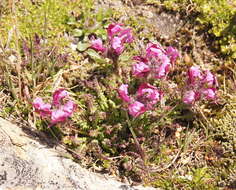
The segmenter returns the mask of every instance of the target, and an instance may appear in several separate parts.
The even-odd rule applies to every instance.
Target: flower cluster
[[[187,89],[184,93],[183,97],[183,101],[184,103],[192,105],[193,104],[201,99],[211,100],[215,100],[216,98],[216,88],[218,85],[216,78],[209,70],[205,70],[203,71],[197,66],[193,66],[191,67],[190,67],[187,73],[188,77],[187,82]]]
[[[145,78],[146,83],[142,83],[139,87],[135,95],[130,96],[128,92],[128,84],[123,84],[119,87],[118,92],[119,96],[127,105],[129,114],[133,116],[133,117],[137,117],[149,110],[153,109],[154,105],[163,98],[163,92],[158,89],[150,84],[151,79],[165,79],[169,73],[170,69],[175,63],[177,59],[180,55],[177,49],[170,46],[168,47],[163,47],[158,43],[152,43],[148,43],[146,48],[145,55],[140,56],[136,56],[132,59],[135,60],[135,64],[132,65],[132,75],[137,78]],[[183,102],[189,105],[194,105],[195,102],[201,99],[210,100],[216,100],[216,95],[217,81],[215,76],[208,70],[202,70],[197,66],[192,66],[188,71],[187,76],[188,74],[187,84],[185,90],[183,94]],[[124,28],[122,24],[113,24],[115,23],[109,25],[107,29],[108,41],[107,45],[105,46],[100,38],[93,38],[91,42],[91,48],[102,53],[107,56],[112,58],[116,58],[123,52],[125,47],[125,43],[131,43],[134,39],[130,28]]]
[[[172,64],[174,64],[176,60],[179,56],[179,52],[174,48],[170,46],[165,49],[159,44],[157,44],[149,43],[146,48],[146,53],[145,57],[139,56],[134,57],[134,60],[138,62],[132,66],[132,74],[136,77],[140,78],[141,77],[146,77],[150,74],[153,78],[160,79],[166,77]]]
[[[106,47],[103,43],[102,39],[98,38],[97,39],[93,38],[92,37],[91,44],[91,48],[99,52],[108,54],[109,55],[114,55],[118,56],[124,51],[125,47],[125,43],[131,43],[133,40],[133,36],[130,28],[124,28],[122,24],[112,23],[114,24],[110,24],[107,29],[108,40],[108,44]]]
[[[42,98],[38,97],[34,99],[33,103],[33,107],[34,107],[36,112],[39,113],[41,117],[46,118],[50,118],[51,124],[55,124],[61,122],[63,122],[72,115],[76,108],[76,104],[71,100],[69,99],[69,95],[67,91],[63,89],[57,89],[53,94],[53,99],[52,104],[46,103],[43,102]]]
[[[133,116],[133,117],[137,117],[147,111],[153,109],[153,107],[157,102],[161,100],[162,96],[162,92],[154,86],[151,85],[147,83],[144,83],[139,86],[139,87],[136,94],[132,97],[129,95],[128,90],[128,86],[127,84],[123,84],[119,87],[118,92],[121,99],[128,104],[128,108],[129,114]]]
[[[146,56],[137,56],[133,59],[138,62],[132,66],[132,73],[135,77],[139,78],[146,77],[160,79],[166,77],[169,71],[170,66],[175,63],[176,59],[179,57],[179,53],[176,49],[172,47],[168,47],[164,49],[160,44],[149,43],[146,48]],[[133,117],[137,117],[142,114],[149,110],[152,110],[154,105],[159,101],[160,101],[163,96],[163,92],[155,87],[148,83],[142,83],[139,87],[135,96],[132,99],[128,94],[128,84],[122,84],[118,90],[119,95],[122,100],[128,104],[128,108],[129,114],[133,116]]]

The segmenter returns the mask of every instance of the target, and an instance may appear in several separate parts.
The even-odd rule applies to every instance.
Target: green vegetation
[[[128,116],[117,93],[117,89],[123,83],[130,84],[129,92],[133,94],[139,83],[131,76],[130,67],[133,63],[132,57],[141,50],[149,39],[158,39],[153,28],[146,27],[143,16],[131,18],[114,9],[97,5],[95,0],[24,0],[11,4],[6,0],[2,0],[0,6],[0,116],[35,128],[48,134],[50,138],[56,138],[72,155],[74,159],[85,167],[117,176],[119,179],[166,189],[206,189],[235,188],[236,153],[236,135],[235,131],[236,123],[236,103],[235,88],[236,76],[232,62],[236,57],[236,30],[235,17],[236,13],[235,2],[228,0],[214,0],[210,1],[202,0],[165,0],[161,2],[166,8],[177,11],[182,11],[187,6],[186,12],[197,20],[199,29],[211,28],[205,32],[215,35],[212,41],[213,48],[217,42],[227,58],[232,58],[230,64],[222,56],[213,67],[217,74],[219,84],[217,104],[206,103],[194,109],[189,108],[179,101],[179,95],[175,95],[175,90],[169,91],[170,97],[165,97],[160,106],[136,119]],[[123,22],[125,16],[124,25],[132,27],[137,39],[132,45],[127,45],[126,50],[119,58],[121,74],[116,73],[111,59],[105,58],[93,49],[89,49],[91,35],[107,40],[106,31],[108,24],[115,22]],[[52,101],[51,95],[57,88],[65,88],[78,106],[70,121],[49,128],[49,123],[33,111],[32,102],[37,97],[43,97],[46,103]],[[168,91],[167,85],[176,86],[176,83],[185,86],[184,75],[187,66],[196,64],[181,57],[175,65],[175,71],[170,71],[170,75],[174,78],[173,83],[164,82],[162,88]],[[132,126],[143,152],[139,151],[129,128],[128,124]],[[160,5],[160,1],[148,0],[148,4]],[[187,54],[186,49],[179,45],[181,55]],[[176,39],[171,39],[162,43],[168,45]],[[161,85],[156,81],[155,86]],[[147,33],[141,33],[145,29]]]
[[[160,1],[152,0],[148,0],[147,3],[155,4],[159,5],[163,4],[166,8],[177,11],[183,11],[187,14],[191,15],[197,13],[196,20],[201,24],[200,26],[203,30],[205,26],[205,28],[209,29],[209,33],[213,34],[215,37],[215,43],[213,40],[213,43],[220,47],[222,53],[223,53],[229,57],[236,59],[236,5],[235,1],[227,0],[210,0],[212,1],[204,0],[164,0]]]

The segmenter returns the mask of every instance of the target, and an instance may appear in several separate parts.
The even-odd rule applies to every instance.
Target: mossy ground
[[[168,10],[162,5],[153,4],[153,2],[144,3],[140,1],[102,1],[98,3],[91,0],[70,1],[44,0],[0,1],[0,84],[1,116],[15,122],[32,126],[49,134],[49,138],[55,138],[67,148],[76,161],[88,168],[113,175],[121,180],[135,184],[140,183],[166,189],[236,189],[236,151],[236,97],[235,93],[236,85],[235,81],[236,75],[234,58],[223,55],[215,45],[215,40],[202,23],[197,22],[194,12],[189,13],[184,11]],[[138,54],[148,39],[159,41],[164,45],[172,45],[178,48],[182,55],[176,66],[176,72],[171,73],[177,83],[184,83],[182,74],[186,67],[193,64],[205,65],[216,73],[220,86],[218,92],[219,100],[218,104],[205,104],[195,111],[182,106],[175,96],[171,97],[173,101],[165,103],[164,109],[157,109],[148,116],[144,116],[132,122],[136,133],[145,155],[145,159],[138,153],[137,148],[127,126],[127,117],[116,92],[117,87],[123,82],[137,85],[130,74],[130,67],[132,63],[132,56]],[[119,59],[122,70],[122,76],[117,76],[113,71],[112,64],[108,59],[104,59],[93,50],[88,49],[88,36],[94,34],[106,40],[106,25],[117,20],[134,29],[136,40]],[[59,87],[67,88],[78,105],[78,109],[68,123],[48,128],[48,123],[42,120],[33,111],[31,103],[35,97],[40,96],[50,101],[51,93]],[[157,28],[166,24],[163,13],[169,15],[172,19],[176,19],[177,26],[170,32],[171,27]],[[152,23],[153,19],[160,23]]]

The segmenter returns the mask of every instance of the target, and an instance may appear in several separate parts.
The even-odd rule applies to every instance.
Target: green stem
[[[137,137],[134,131],[130,121],[128,113],[126,111],[127,124],[129,125],[127,125],[134,139],[135,144],[142,159],[145,160],[145,154],[142,148],[141,147],[141,146],[138,141],[137,138]]]
[[[60,142],[60,141],[54,132],[51,128],[50,126],[49,129],[54,138],[59,142]]]
[[[121,68],[118,61],[118,57],[114,57],[116,58],[113,58],[113,64],[115,68],[115,70],[118,76],[120,77],[122,74]]]
[[[202,111],[200,107],[197,106],[196,110],[199,112],[208,125],[208,127],[213,128],[210,121],[209,121],[205,115]],[[203,126],[207,137],[209,136],[209,132],[207,127],[205,127],[205,126],[201,121],[200,119],[200,121],[202,126]]]
[[[58,143],[58,147],[59,146],[63,148],[71,153],[75,154],[78,159],[81,159],[81,156],[76,152],[70,148],[65,146],[66,145],[61,144],[61,142],[51,128],[49,126],[49,129],[51,133]]]

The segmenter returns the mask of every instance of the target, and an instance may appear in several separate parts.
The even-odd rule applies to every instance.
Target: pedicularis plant
[[[95,49],[97,51],[101,52],[104,56],[108,57],[115,58],[122,54],[125,48],[125,44],[133,42],[134,39],[130,28],[124,28],[122,24],[110,24],[107,30],[108,40],[107,44],[104,45],[101,39],[99,38],[95,39],[95,37],[91,37],[91,48]]]
[[[36,112],[39,113],[42,118],[46,119],[51,123],[49,124],[53,125],[57,123],[66,122],[67,119],[72,115],[76,108],[76,104],[71,100],[70,101],[69,95],[67,91],[63,89],[57,89],[53,94],[52,103],[43,103],[45,102],[41,99],[43,98],[37,97],[33,102],[33,108],[34,106]]]
[[[132,121],[139,117],[145,113],[154,110],[158,104],[162,106],[162,100],[166,97],[172,97],[168,88],[172,88],[167,85],[167,81],[171,83],[172,78],[168,76],[169,73],[174,71],[176,62],[180,55],[179,51],[173,47],[163,47],[162,44],[149,42],[144,53],[133,57],[132,75],[138,85],[130,95],[129,90],[131,84],[121,84],[117,90],[119,98],[123,100],[122,107],[126,110],[127,124],[132,134],[140,154],[144,159],[144,154],[134,132],[132,122],[130,122],[129,115],[133,117]],[[180,99],[186,107],[193,108],[199,103],[208,101],[217,102],[216,90],[218,86],[216,77],[209,70],[201,68],[198,66],[192,66],[186,70],[185,79],[186,86],[182,87],[175,87],[175,91],[180,94]],[[132,43],[134,41],[134,37],[130,28],[126,28],[123,24],[117,24],[113,23],[108,26],[107,31],[107,41],[105,42],[93,35],[90,39],[91,45],[90,47],[100,53],[105,58],[112,59],[115,69],[119,70],[119,56],[124,52],[126,44]],[[58,89],[53,93],[52,104],[44,103],[42,99],[38,97],[34,100],[33,105],[37,113],[39,113],[42,118],[48,120],[51,125],[67,121],[69,117],[71,117],[76,107],[75,103],[70,99],[67,91],[63,89]],[[122,76],[118,72],[118,77]]]

